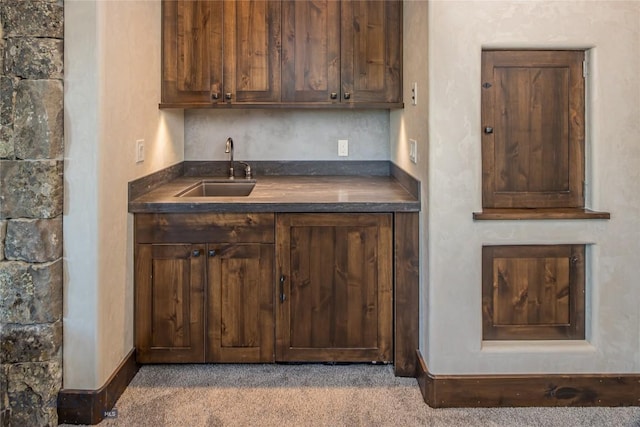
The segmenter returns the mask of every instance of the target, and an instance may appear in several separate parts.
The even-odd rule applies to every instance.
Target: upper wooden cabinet
[[[281,4],[279,0],[239,0],[235,1],[224,1],[223,55],[223,79],[222,84],[225,103],[244,103],[278,102],[280,98],[281,73],[280,68]],[[217,33],[213,35],[214,39],[218,37]]]
[[[223,56],[222,38],[223,2],[201,1],[162,1],[162,103],[191,104],[213,102],[216,91],[219,98],[222,88]]]
[[[370,103],[401,103],[402,58],[401,39],[401,24],[402,12],[401,3],[396,1],[346,1],[338,2],[329,0],[311,2],[283,1],[283,44],[282,59],[283,69],[282,102],[321,102],[333,104],[355,105]]]
[[[342,68],[342,100],[354,103],[402,103],[402,6],[400,1],[342,1],[342,24],[341,46]]]
[[[349,0],[299,1],[279,0],[261,1],[251,0],[197,1],[163,1],[162,107],[194,108],[203,107],[308,107],[393,108],[402,107],[402,1],[353,1]]]
[[[340,83],[341,75],[340,36],[340,15],[341,3],[336,1],[319,1],[315,2],[307,1],[283,1],[283,12],[282,95],[282,102],[321,102],[340,101],[341,88]]]
[[[585,120],[584,108],[585,88],[583,73],[584,51],[482,51],[482,114],[483,208],[584,208]]]

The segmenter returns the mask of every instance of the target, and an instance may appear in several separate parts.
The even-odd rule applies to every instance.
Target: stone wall
[[[63,174],[63,1],[0,0],[0,394],[0,426],[57,426],[56,397],[62,386],[62,241]]]

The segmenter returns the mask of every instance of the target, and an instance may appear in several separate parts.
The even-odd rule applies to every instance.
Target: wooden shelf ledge
[[[555,220],[582,219],[610,219],[610,212],[600,212],[582,208],[558,208],[536,209],[508,208],[496,208],[492,209],[485,209],[481,212],[473,212],[473,220],[542,220],[546,219]]]

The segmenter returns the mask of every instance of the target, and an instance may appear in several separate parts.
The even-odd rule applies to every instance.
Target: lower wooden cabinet
[[[187,363],[204,361],[204,312],[205,258],[202,246],[186,244],[140,244],[136,246],[135,269],[135,326],[137,361],[143,363]]]
[[[276,233],[279,286],[276,308],[276,359],[280,361],[393,361],[392,304],[392,214],[282,214],[277,217]]]
[[[233,245],[209,245],[209,256],[207,262],[207,287],[208,291],[207,318],[207,362],[274,362],[273,280],[274,274],[274,244],[235,244]]]
[[[213,213],[177,214],[136,214],[135,221],[135,339],[138,363],[271,362],[274,358],[273,312],[274,256],[274,214],[217,214]]]
[[[135,284],[135,339],[138,363],[266,362],[283,361],[393,362],[393,214],[324,214],[136,214]]]

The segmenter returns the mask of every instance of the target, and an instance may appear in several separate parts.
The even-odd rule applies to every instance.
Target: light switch
[[[142,139],[138,140],[136,140],[136,163],[140,163],[144,162],[145,156],[145,141]]]
[[[338,140],[338,156],[348,156],[348,140],[344,139],[346,140]]]
[[[412,101],[411,102],[413,106],[417,105],[417,82],[413,82],[411,86],[411,92],[412,90],[411,97]]]
[[[414,163],[414,164],[417,163],[417,141],[413,139],[409,139],[409,157],[410,161]]]

